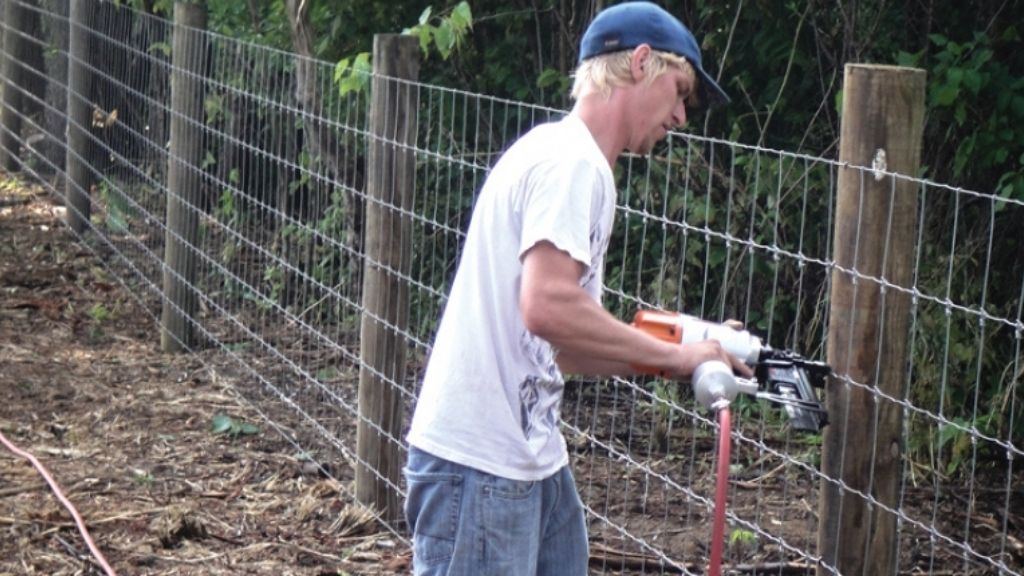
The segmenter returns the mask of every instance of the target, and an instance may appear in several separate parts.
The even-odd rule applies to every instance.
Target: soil
[[[269,575],[408,574],[411,555],[406,544],[393,534],[382,530],[369,513],[352,504],[345,485],[325,475],[275,432],[218,372],[215,359],[162,353],[152,317],[139,311],[136,300],[62,223],[63,211],[42,189],[16,185],[0,173],[0,431],[12,444],[37,456],[81,514],[95,542],[116,571],[123,574],[265,574]],[[102,574],[70,516],[29,462],[0,447],[0,576],[30,574]]]

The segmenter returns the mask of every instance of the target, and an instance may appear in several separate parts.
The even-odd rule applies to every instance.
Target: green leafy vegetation
[[[224,414],[217,414],[212,419],[210,425],[210,432],[216,435],[223,434],[233,438],[243,435],[254,435],[259,433],[259,428],[251,423],[236,419]]]
[[[462,44],[466,36],[472,28],[472,12],[468,2],[462,1],[453,7],[448,15],[435,19],[436,23],[432,23],[431,16],[434,8],[428,6],[421,14],[417,25],[403,30],[403,34],[415,35],[419,40],[420,46],[425,56],[429,56],[431,45],[435,47],[443,59],[447,60],[456,48]]]
[[[88,314],[91,320],[97,325],[106,322],[110,317],[110,311],[101,303],[95,303],[89,310]]]

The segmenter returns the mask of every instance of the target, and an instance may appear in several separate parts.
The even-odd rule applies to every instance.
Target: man
[[[640,364],[686,379],[700,363],[721,359],[747,377],[751,371],[713,341],[681,346],[664,343],[616,319],[600,306],[603,261],[611,230],[616,196],[611,166],[625,150],[644,155],[672,129],[685,125],[688,104],[728,101],[724,93],[702,69],[699,49],[691,33],[669,13],[649,2],[627,2],[601,11],[583,35],[573,94],[577,104],[565,119],[532,129],[505,153],[486,180],[476,204],[461,261],[430,359],[409,435],[406,514],[413,534],[415,574],[572,576],[586,574],[588,557],[584,513],[568,465],[568,453],[558,425],[564,373],[629,376]]]

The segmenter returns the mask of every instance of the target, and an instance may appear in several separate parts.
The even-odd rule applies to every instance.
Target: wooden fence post
[[[168,161],[165,249],[165,265],[163,277],[163,290],[161,346],[165,352],[180,352],[194,345],[194,334],[191,321],[196,314],[197,302],[194,287],[196,279],[196,256],[194,250],[198,236],[198,213],[201,195],[201,171],[204,116],[203,83],[207,54],[207,11],[205,3],[179,1],[174,3],[174,22],[172,48],[170,153]]]
[[[67,146],[65,158],[65,200],[67,207],[66,221],[69,227],[76,233],[84,232],[89,222],[91,212],[90,193],[94,178],[89,165],[91,112],[89,98],[92,82],[91,73],[88,66],[90,47],[90,31],[95,5],[91,0],[71,0],[69,10],[68,71],[67,118]]]
[[[406,340],[404,334],[408,324],[409,290],[407,280],[411,267],[411,223],[410,213],[415,177],[415,156],[412,148],[416,140],[417,115],[416,88],[403,80],[417,80],[419,64],[418,42],[413,37],[382,33],[374,38],[373,67],[367,172],[367,198],[365,210],[365,254],[362,292],[363,314],[361,324],[361,361],[358,396],[359,412],[357,447],[356,495],[358,500],[379,512],[386,522],[400,519],[401,508],[396,488],[399,484],[402,459],[400,440],[402,421],[402,385],[404,380]]]
[[[22,34],[26,27],[25,11],[18,0],[8,0],[4,3],[3,21],[8,30],[4,35],[2,47],[3,51],[2,70],[0,70],[0,79],[3,83],[3,99],[0,114],[2,121],[0,128],[0,167],[9,172],[16,172],[19,168],[20,136],[23,110],[22,105],[22,91],[25,85],[22,69],[23,63],[18,60],[24,54]]]
[[[924,111],[925,73],[919,69],[852,64],[846,66],[840,148],[840,167],[834,237],[835,249],[827,355],[838,378],[829,383],[826,400],[831,422],[824,435],[820,500],[819,551],[823,560],[818,573],[894,575],[897,563],[897,517],[877,504],[898,510],[903,449],[902,410],[898,404],[878,397],[879,393],[895,398],[904,398],[911,295],[901,290],[885,289],[885,285],[911,286],[917,211],[917,184],[887,174],[918,175]],[[876,168],[864,170],[848,166]]]

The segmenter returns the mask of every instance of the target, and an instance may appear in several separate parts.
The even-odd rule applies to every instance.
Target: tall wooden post
[[[53,16],[41,19],[42,28],[50,46],[44,53],[44,63],[47,76],[44,97],[45,103],[42,123],[46,138],[42,147],[42,154],[46,165],[56,168],[59,183],[55,183],[56,190],[64,190],[63,176],[67,151],[67,94],[69,35],[68,22],[70,3],[66,0],[42,0],[40,3],[44,11]]]
[[[832,273],[831,306],[827,352],[829,362],[839,377],[830,382],[826,399],[831,422],[824,434],[819,534],[820,574],[837,570],[843,574],[895,574],[897,559],[897,517],[880,506],[897,509],[903,448],[901,407],[877,396],[879,392],[898,399],[904,396],[906,349],[909,326],[910,297],[906,292],[883,288],[886,283],[904,287],[911,286],[917,209],[917,187],[913,182],[887,174],[918,175],[924,111],[925,72],[917,69],[852,64],[846,65],[840,150],[840,168],[834,240],[836,269]]]
[[[417,80],[419,64],[418,44],[413,37],[388,34],[374,37],[369,151],[367,165],[367,201],[365,209],[365,254],[362,291],[363,313],[361,324],[361,363],[358,398],[360,416],[357,433],[356,495],[359,501],[375,509],[389,522],[400,518],[401,507],[395,487],[399,484],[402,456],[400,441],[402,418],[401,386],[404,380],[406,340],[403,333],[408,327],[409,289],[406,280],[411,269],[411,206],[415,173],[415,158],[411,147],[415,144],[417,120],[415,87],[398,80]]]
[[[25,85],[22,68],[25,63],[18,61],[24,53],[22,33],[26,30],[25,12],[18,0],[7,0],[4,4],[3,14],[4,24],[8,29],[3,38],[3,50],[0,74],[3,96],[0,114],[0,167],[9,172],[17,171],[20,166],[18,155],[20,148],[20,136],[22,121],[22,91]]]
[[[65,166],[65,199],[67,207],[67,225],[77,233],[83,232],[89,223],[91,208],[89,193],[94,180],[89,164],[91,112],[89,98],[92,82],[91,73],[88,66],[90,47],[90,30],[95,4],[89,0],[71,0],[69,10],[69,36],[68,45],[67,144]]]
[[[174,4],[174,24],[172,46],[170,152],[168,163],[165,251],[165,266],[164,270],[161,345],[165,352],[182,351],[194,345],[191,320],[196,316],[197,303],[194,288],[196,278],[196,261],[195,248],[198,236],[198,211],[200,204],[201,170],[204,115],[203,96],[203,82],[207,53],[206,25],[207,13],[205,4],[180,1]]]

